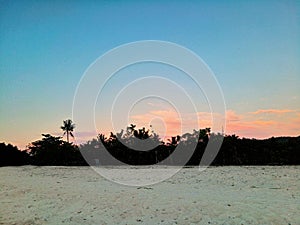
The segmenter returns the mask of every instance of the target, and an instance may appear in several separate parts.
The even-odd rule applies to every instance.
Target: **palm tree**
[[[72,121],[71,119],[68,119],[63,121],[63,126],[59,127],[64,131],[64,134],[63,135],[67,134],[67,140],[69,143],[69,135],[74,138],[74,137],[73,133],[72,133],[75,127],[75,125]]]

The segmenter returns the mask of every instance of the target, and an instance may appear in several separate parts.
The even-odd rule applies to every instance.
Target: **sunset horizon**
[[[213,73],[223,95],[226,109],[226,124],[218,125],[211,131],[237,135],[241,137],[262,139],[274,136],[300,136],[300,100],[299,33],[299,20],[297,16],[299,5],[296,1],[281,2],[275,1],[271,3],[264,1],[258,4],[244,2],[240,4],[217,2],[184,3],[179,1],[160,3],[156,2],[150,3],[131,1],[124,3],[103,2],[88,4],[79,1],[73,4],[64,2],[63,4],[46,2],[42,3],[17,1],[13,3],[8,1],[1,9],[0,74],[1,84],[1,118],[0,141],[13,144],[24,150],[29,143],[40,138],[42,133],[48,133],[59,136],[61,133],[59,127],[63,120],[69,118],[76,124],[75,137],[79,143],[95,138],[94,134],[116,132],[133,122],[140,127],[148,127],[152,124],[152,129],[163,136],[180,135],[182,126],[182,133],[194,129],[210,127],[212,120],[211,115],[219,116],[211,111],[206,93],[196,87],[190,79],[181,71],[169,65],[145,62],[127,66],[118,71],[109,79],[95,103],[94,112],[87,112],[87,116],[94,115],[95,124],[93,129],[72,116],[73,105],[77,89],[88,68],[100,57],[120,46],[145,40],[163,41],[177,44],[197,54]],[[142,77],[158,76],[173,82],[165,87],[162,94],[177,93],[174,83],[182,87],[183,93],[187,92],[196,108],[194,113],[187,109],[184,98],[176,102],[181,108],[179,113],[172,102],[153,98],[141,100],[127,112],[128,107],[121,102],[113,120],[110,106],[123,89]],[[135,87],[135,96],[142,96],[147,83]],[[186,119],[186,125],[179,124],[182,118]],[[126,121],[116,125],[123,116]],[[190,122],[190,116],[199,118]],[[157,86],[150,82],[151,88]]]

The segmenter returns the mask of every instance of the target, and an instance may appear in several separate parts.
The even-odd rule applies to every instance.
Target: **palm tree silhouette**
[[[69,135],[74,138],[74,137],[73,133],[72,133],[75,127],[75,125],[72,121],[71,119],[68,119],[63,121],[63,126],[59,127],[64,131],[64,134],[63,135],[67,134],[67,142],[69,142]]]

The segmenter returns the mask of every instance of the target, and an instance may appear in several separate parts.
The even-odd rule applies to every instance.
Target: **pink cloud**
[[[295,110],[285,109],[260,109],[254,112],[250,112],[253,114],[283,114],[288,113],[295,112]]]
[[[242,116],[237,114],[235,111],[231,110],[227,110],[226,113],[226,120],[227,122],[236,121],[240,121],[242,118]]]
[[[226,128],[224,127],[226,134],[235,134],[241,137],[256,138],[267,138],[273,136],[296,136],[300,135],[300,115],[299,111],[287,109],[261,109],[254,112],[237,113],[236,111],[230,109],[226,111]],[[166,127],[166,136],[172,136],[180,134],[181,122],[180,118],[176,111],[167,109],[165,110],[155,110],[143,115],[136,115],[132,117],[137,125],[141,124],[141,125],[149,122],[154,118],[160,118],[164,123]],[[183,132],[188,132],[192,131],[192,128],[196,129],[200,128],[211,127],[213,123],[212,118],[212,113],[208,112],[197,112],[198,120],[198,124],[195,124],[195,121],[189,118],[193,118],[191,114],[187,113],[181,115],[185,120],[187,130]],[[222,114],[213,114],[215,120],[219,120],[222,121]],[[214,126],[217,130],[221,131],[222,126],[221,123]],[[155,130],[159,135],[160,131]],[[264,113],[264,117],[259,116]],[[280,114],[280,117],[275,116]]]
[[[242,137],[257,138],[267,138],[273,136],[298,136],[300,133],[300,114],[293,110],[282,109],[282,110],[267,109],[265,110],[257,110],[254,114],[253,112],[241,114],[238,114],[240,120],[235,121],[231,120],[227,120],[227,125],[226,134],[236,134]],[[280,115],[280,117],[267,116],[263,118],[258,117],[261,113]]]

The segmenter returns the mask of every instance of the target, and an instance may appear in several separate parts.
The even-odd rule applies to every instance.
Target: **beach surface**
[[[25,166],[21,167],[0,167],[0,224],[83,224],[219,224],[300,224],[300,166],[286,166],[210,167],[200,172],[197,167],[184,168],[172,177],[162,182],[153,185],[138,187],[126,186],[109,181],[98,174],[90,167],[46,167]],[[111,173],[118,173],[122,168],[111,169]]]

